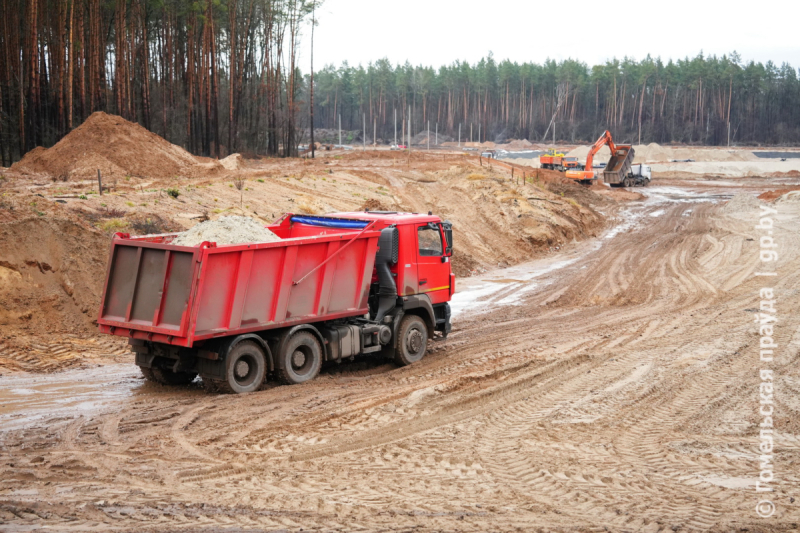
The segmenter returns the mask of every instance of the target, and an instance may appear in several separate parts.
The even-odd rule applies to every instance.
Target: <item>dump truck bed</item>
[[[180,346],[190,347],[205,339],[343,317],[362,315],[368,312],[368,294],[380,232],[373,230],[370,222],[347,220],[316,224],[323,217],[300,217],[286,216],[277,224],[267,227],[280,237],[281,241],[217,246],[213,243],[203,243],[197,248],[170,244],[177,234],[134,237],[119,233],[113,239],[98,324],[101,332]]]
[[[631,145],[616,145],[617,150],[611,157],[603,172],[603,176],[604,182],[610,185],[621,184],[630,172],[635,152]]]

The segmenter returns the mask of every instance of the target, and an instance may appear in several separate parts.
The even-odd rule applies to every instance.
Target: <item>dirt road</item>
[[[779,204],[774,237],[779,244],[778,276],[766,280],[752,275],[760,268],[756,208],[733,209],[714,203],[725,191],[697,192],[671,188],[652,189],[650,200],[631,208],[616,229],[601,238],[563,248],[558,256],[470,280],[459,288],[462,299],[453,334],[420,363],[404,368],[364,360],[327,368],[315,382],[293,387],[274,386],[246,396],[210,396],[199,388],[161,388],[134,378],[127,365],[108,365],[84,378],[109,389],[97,404],[55,410],[64,395],[0,377],[0,388],[20,390],[17,406],[0,413],[4,429],[0,446],[0,532],[46,527],[58,530],[186,531],[257,530],[562,530],[673,531],[790,530],[800,521],[800,418],[800,372],[797,364],[800,347],[800,238],[797,233],[800,203]],[[774,286],[777,299],[775,382],[775,447],[774,516],[760,519],[756,513],[759,460],[758,332],[754,321],[763,285]],[[25,400],[50,393],[54,412],[28,406]],[[81,394],[95,390],[84,383]]]

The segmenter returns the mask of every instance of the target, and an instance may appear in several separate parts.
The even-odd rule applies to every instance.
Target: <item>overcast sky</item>
[[[696,56],[702,50],[706,55],[739,52],[744,60],[787,62],[796,68],[800,67],[800,39],[796,30],[800,22],[800,0],[745,2],[694,0],[607,2],[577,0],[553,3],[515,0],[487,2],[424,0],[326,0],[317,14],[318,24],[315,34],[315,70],[326,64],[340,65],[345,59],[352,65],[364,64],[386,57],[394,64],[401,63],[439,67],[460,60],[475,62],[492,51],[496,60],[508,59],[518,62],[542,62],[548,58],[559,60],[574,58],[591,65],[626,56],[641,59],[648,54],[665,60]],[[308,32],[306,28],[300,68],[308,72]]]

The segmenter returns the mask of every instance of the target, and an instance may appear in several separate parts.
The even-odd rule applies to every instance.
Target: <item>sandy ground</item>
[[[94,369],[71,370],[36,379],[25,373],[0,377],[2,435],[0,443],[0,531],[24,531],[44,527],[60,531],[270,531],[275,530],[596,531],[784,531],[799,523],[800,395],[800,292],[799,202],[779,202],[774,236],[779,245],[778,276],[767,280],[777,293],[775,389],[776,430],[774,516],[765,520],[756,515],[758,463],[759,386],[756,317],[761,286],[756,209],[726,209],[722,202],[738,191],[757,193],[768,188],[763,180],[747,179],[726,187],[664,181],[646,190],[647,198],[614,215],[614,226],[595,238],[569,244],[547,257],[460,281],[453,334],[419,363],[405,368],[366,359],[325,368],[317,380],[297,387],[272,386],[244,396],[211,396],[194,386],[173,389],[143,382],[129,359]]]

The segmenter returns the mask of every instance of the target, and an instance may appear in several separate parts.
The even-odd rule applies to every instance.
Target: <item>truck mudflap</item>
[[[451,310],[448,302],[440,305],[434,306],[434,310],[436,322],[435,330],[441,332],[444,339],[451,332],[452,326],[450,321],[451,317]]]

